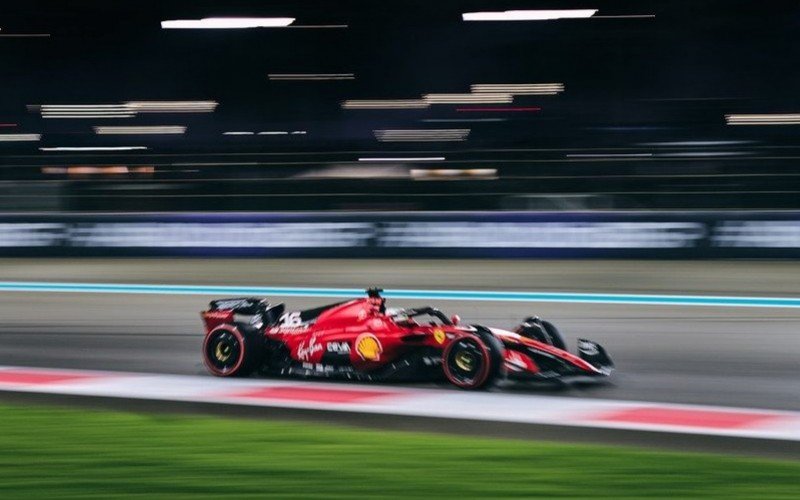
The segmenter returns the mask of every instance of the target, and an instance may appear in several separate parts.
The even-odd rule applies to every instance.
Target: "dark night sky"
[[[293,150],[336,151],[386,149],[372,136],[374,128],[440,128],[447,124],[422,122],[426,118],[464,118],[454,105],[442,105],[423,110],[386,111],[342,110],[339,104],[344,99],[417,98],[422,94],[468,92],[471,83],[565,83],[566,91],[558,96],[518,96],[514,105],[542,107],[539,113],[505,113],[509,121],[461,124],[472,129],[467,143],[441,143],[434,148],[540,148],[627,147],[646,142],[701,140],[752,140],[761,145],[793,145],[797,127],[726,127],[725,113],[799,112],[800,5],[796,2],[712,1],[627,2],[591,1],[571,2],[377,1],[83,1],[77,2],[5,1],[0,9],[0,34],[51,33],[49,38],[0,38],[0,122],[19,124],[0,132],[43,133],[42,142],[0,144],[0,153],[35,154],[40,146],[128,144],[130,137],[98,137],[91,132],[94,125],[188,125],[187,135],[134,139],[154,151],[185,152]],[[45,120],[26,110],[26,105],[116,103],[131,100],[189,100],[218,100],[219,106],[214,114],[159,114],[119,120]],[[461,12],[533,8],[598,8],[598,15],[655,14],[655,19],[588,19],[538,22],[463,23]],[[297,24],[348,24],[343,29],[161,30],[160,20],[234,16],[292,16]],[[355,73],[354,81],[269,82],[267,73]],[[291,137],[228,137],[221,134],[230,130],[296,130],[308,130],[307,135]],[[496,113],[469,113],[469,118],[498,117]],[[418,149],[419,145],[391,145],[395,149]]]

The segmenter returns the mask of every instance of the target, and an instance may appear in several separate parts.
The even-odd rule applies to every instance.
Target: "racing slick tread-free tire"
[[[257,336],[241,331],[238,327],[231,325],[221,325],[205,336],[203,344],[203,359],[206,366],[213,375],[224,377],[244,377],[250,375],[261,363],[263,359],[263,347]]]
[[[500,374],[503,363],[503,343],[490,332],[478,330],[478,332],[455,339],[444,349],[442,360],[442,364],[445,375],[449,382],[462,389],[472,390],[486,387],[495,382]]]

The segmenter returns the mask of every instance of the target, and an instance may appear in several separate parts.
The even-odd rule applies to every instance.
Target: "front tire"
[[[444,349],[442,361],[443,370],[448,381],[460,388],[470,390],[479,389],[490,385],[495,382],[500,374],[503,361],[503,347],[502,342],[489,332],[478,332],[478,335],[468,335],[454,340]]]
[[[205,337],[203,345],[203,357],[205,365],[213,375],[224,377],[240,377],[247,376],[257,368],[262,355],[263,350],[254,337],[242,334],[238,328],[230,325],[222,325],[214,330]]]

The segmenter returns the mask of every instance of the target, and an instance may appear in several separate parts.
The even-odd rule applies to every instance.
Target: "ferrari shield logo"
[[[445,332],[441,329],[435,329],[433,332],[433,336],[436,341],[440,344],[444,343],[446,337]]]
[[[363,360],[370,361],[379,361],[382,350],[382,346],[378,338],[374,335],[370,333],[366,333],[360,335],[356,340],[355,345],[356,351]]]

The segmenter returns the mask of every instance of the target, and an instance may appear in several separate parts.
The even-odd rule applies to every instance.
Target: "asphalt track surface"
[[[800,410],[800,309],[654,305],[499,302],[444,300],[430,302],[448,312],[460,314],[464,321],[509,328],[524,317],[535,313],[558,324],[573,349],[578,335],[603,343],[619,369],[610,383],[596,386],[516,388],[522,398],[527,391],[565,397],[602,398],[794,410]],[[5,259],[0,260],[0,281],[26,281],[330,287],[350,288],[374,285],[392,288],[616,293],[639,293],[800,297],[800,264],[789,262],[539,261],[289,260]],[[0,297],[0,357],[8,365],[185,374],[205,374],[199,354],[202,333],[198,312],[215,296],[28,292],[1,292]],[[270,297],[298,309],[323,304],[335,299],[296,297]],[[393,306],[421,305],[419,300],[394,300]]]

